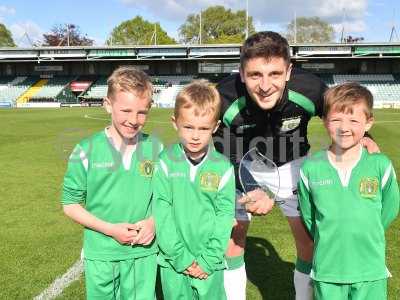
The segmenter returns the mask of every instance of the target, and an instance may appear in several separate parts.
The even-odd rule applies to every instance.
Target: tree
[[[11,32],[8,30],[4,24],[0,23],[0,47],[16,47],[15,43],[14,43]]]
[[[328,23],[322,20],[318,17],[299,17],[294,20],[293,20],[288,24],[287,29],[286,37],[291,44],[295,42],[300,43],[321,43],[332,42],[334,39],[334,30],[332,26]],[[295,39],[295,27],[296,29],[296,42]]]
[[[57,24],[52,27],[51,32],[43,35],[43,40],[42,46],[93,46],[94,41],[81,33],[78,25],[72,24]]]
[[[201,42],[205,44],[230,43],[242,43],[246,36],[246,12],[243,10],[239,10],[233,13],[230,9],[226,9],[222,6],[212,6],[201,12]],[[200,14],[190,14],[186,19],[185,23],[180,26],[179,30],[179,34],[182,42],[187,43],[200,43]],[[252,17],[249,17],[248,21],[249,27],[249,34],[255,33]]]
[[[122,22],[121,24],[114,28],[111,34],[109,39],[106,41],[107,45],[151,45],[155,44],[159,45],[176,44],[176,41],[168,35],[166,31],[162,29],[159,23],[152,23],[143,19],[142,17],[138,16],[130,20]]]

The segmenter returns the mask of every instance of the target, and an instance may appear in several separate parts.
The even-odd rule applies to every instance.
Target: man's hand
[[[198,279],[206,279],[208,278],[208,274],[204,272],[198,264],[194,261],[191,266],[190,266],[184,271],[184,275],[185,274]]]
[[[268,197],[268,196],[264,191],[260,189],[256,189],[247,193],[246,195],[239,199],[239,203],[244,204],[246,208],[246,210],[254,215],[265,215],[271,211],[274,205],[274,201]]]
[[[131,245],[137,244],[144,245],[150,245],[153,240],[155,236],[155,226],[153,217],[150,217],[150,218],[142,220],[134,224],[138,230],[138,234],[131,241]]]
[[[120,243],[123,244],[130,244],[132,240],[133,239],[137,236],[138,232],[137,233],[138,228],[135,224],[123,223],[119,223],[115,224],[110,224],[109,231],[108,229],[107,235],[111,236],[112,237]]]
[[[375,141],[368,137],[363,137],[361,140],[361,142],[362,146],[366,148],[369,153],[379,153],[380,151],[379,147],[378,146],[375,142]]]

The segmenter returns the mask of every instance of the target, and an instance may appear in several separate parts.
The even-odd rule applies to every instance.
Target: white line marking
[[[64,289],[68,287],[70,284],[78,279],[83,271],[83,262],[80,258],[79,260],[75,262],[73,266],[64,273],[61,277],[57,277],[49,287],[44,290],[41,294],[33,298],[33,300],[49,300],[54,299],[62,293]]]

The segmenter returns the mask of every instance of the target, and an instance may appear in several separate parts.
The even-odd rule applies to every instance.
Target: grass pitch
[[[61,109],[0,110],[0,206],[0,218],[2,222],[0,232],[0,299],[27,299],[38,295],[58,277],[65,273],[79,257],[82,238],[82,228],[63,216],[59,199],[62,181],[68,156],[74,145],[82,138],[104,128],[109,122],[109,118],[101,108],[65,108]],[[285,219],[277,208],[266,217],[257,217],[253,219],[248,236],[248,243],[246,260],[249,280],[247,289],[248,299],[293,299],[294,295],[292,283],[295,255],[294,242]],[[398,128],[400,124],[400,110],[379,110],[375,112],[376,122],[371,132],[381,148],[393,161],[398,175],[400,173],[400,132]],[[389,299],[396,299],[400,293],[400,269],[399,236],[400,224],[399,217],[387,232],[387,264],[393,276],[389,281]],[[169,121],[171,110],[152,109],[145,131],[154,133],[161,137],[167,144],[177,140]],[[328,142],[319,120],[314,118],[309,127],[309,137],[314,151],[327,146]],[[63,292],[59,299],[85,299],[84,281],[82,277]]]

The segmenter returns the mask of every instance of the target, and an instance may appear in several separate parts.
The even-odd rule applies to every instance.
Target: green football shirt
[[[182,272],[196,260],[203,270],[209,274],[216,270],[224,269],[224,254],[227,248],[233,224],[235,202],[235,184],[233,166],[225,157],[210,147],[207,154],[199,164],[193,165],[187,158],[181,145],[177,143],[170,148],[165,149],[161,154],[154,181],[154,202],[153,202],[157,239],[160,249],[160,265],[171,266],[178,272]]]
[[[134,223],[151,216],[152,180],[154,167],[162,145],[153,137],[143,134],[139,134],[136,147],[128,161],[113,145],[104,130],[80,142],[75,148],[69,159],[67,170],[64,178],[62,200],[63,205],[82,203],[86,210],[101,220],[112,223]],[[89,228],[85,228],[83,246],[85,258],[109,261],[110,260],[121,260],[150,255],[157,252],[157,246],[154,241],[150,246],[131,245],[123,245],[112,238]]]
[[[370,154],[364,149],[360,149],[360,159],[347,174],[340,173],[329,159],[326,150],[317,153],[305,161],[300,171],[299,192],[299,202],[302,216],[305,224],[314,239],[314,255],[311,276],[314,280],[327,282],[342,283],[349,283],[378,280],[388,277],[388,273],[385,263],[385,230],[398,214],[399,208],[399,191],[395,173],[390,161],[383,153]]]

